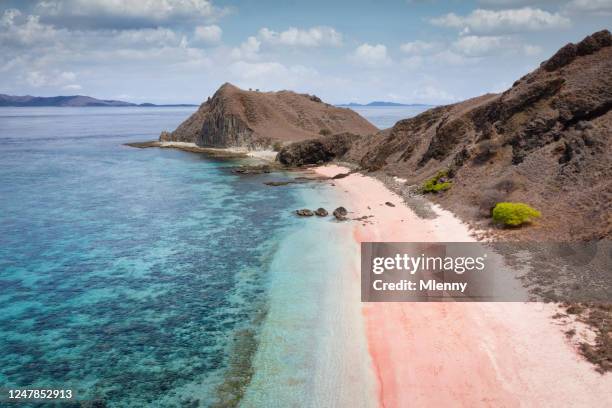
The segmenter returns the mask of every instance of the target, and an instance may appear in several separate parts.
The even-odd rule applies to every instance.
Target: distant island
[[[0,107],[183,107],[198,106],[194,104],[169,104],[159,105],[148,103],[137,104],[123,101],[113,100],[103,100],[87,96],[79,95],[65,96],[39,97],[27,95],[25,96],[17,96],[0,94]]]
[[[352,102],[347,104],[339,104],[335,106],[344,107],[394,107],[398,106],[409,107],[423,107],[432,106],[434,105],[422,104],[405,104],[392,102],[382,101],[375,101],[365,104],[361,104]]]

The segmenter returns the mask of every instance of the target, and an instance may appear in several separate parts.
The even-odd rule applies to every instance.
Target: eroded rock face
[[[542,66],[546,71],[554,71],[570,63],[578,56],[590,55],[598,51],[602,48],[612,46],[612,36],[608,30],[602,30],[584,38],[583,40],[576,44],[570,43],[566,45],[559,50],[548,60],[543,63]]]
[[[253,138],[253,132],[239,116],[230,114],[227,115],[219,111],[212,111],[210,115],[207,115],[202,126],[202,129],[196,137],[195,143],[202,146],[235,147],[248,147],[252,148],[265,147],[270,144],[270,141],[264,138]]]
[[[349,133],[344,133],[328,136],[320,137],[316,139],[296,142],[282,148],[277,156],[277,160],[282,164],[290,166],[299,166],[313,164],[322,164],[341,157],[348,151],[352,143],[360,136]]]
[[[379,130],[351,109],[340,108],[324,103],[315,95],[299,94],[290,91],[270,92],[246,91],[226,83],[191,116],[172,132],[161,132],[160,141],[190,142],[205,147],[240,147],[254,149],[270,148],[274,145],[283,145],[293,142],[318,138],[323,130],[333,133],[349,132],[359,135],[374,133]]]

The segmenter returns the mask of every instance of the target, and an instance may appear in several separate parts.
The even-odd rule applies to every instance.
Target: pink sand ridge
[[[482,407],[597,407],[612,406],[612,375],[600,375],[577,352],[551,318],[556,307],[534,303],[369,303],[360,305],[365,322],[367,342],[378,387],[378,402],[381,407],[426,407],[449,406]],[[355,222],[353,234],[356,241],[417,242],[463,242],[474,241],[467,227],[450,213],[435,206],[438,218],[431,220],[418,218],[402,201],[400,197],[389,190],[378,180],[356,173],[334,181],[340,192],[346,195],[345,205],[353,218],[365,215],[373,215],[365,225]],[[339,166],[329,165],[315,169],[318,174],[330,176],[349,171]],[[384,202],[393,202],[395,207],[385,206]],[[352,275],[359,279],[359,270]]]

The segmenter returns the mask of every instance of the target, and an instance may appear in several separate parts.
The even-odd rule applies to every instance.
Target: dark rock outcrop
[[[296,215],[301,216],[309,217],[314,215],[313,211],[312,211],[309,209],[300,209],[295,211]]]
[[[282,164],[290,166],[299,166],[313,164],[321,164],[336,159],[340,158],[348,151],[351,146],[352,142],[359,138],[359,136],[351,133],[342,133],[294,143],[284,147],[280,150],[277,156],[277,160]]]
[[[570,43],[563,47],[548,60],[542,63],[543,68],[548,71],[553,71],[565,66],[573,61],[576,57],[593,54],[602,48],[612,46],[612,36],[608,30],[602,30],[584,38],[583,40],[576,44]]]
[[[338,220],[341,221],[347,220],[348,211],[344,207],[340,206],[341,207],[336,208],[333,212],[334,217]]]
[[[315,212],[314,211],[315,215],[322,217],[326,217],[328,215],[328,211],[326,209],[322,208],[318,208]]]

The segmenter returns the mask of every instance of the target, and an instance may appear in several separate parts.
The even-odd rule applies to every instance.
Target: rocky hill
[[[325,103],[315,96],[286,91],[272,92],[246,91],[226,83],[190,117],[172,132],[163,132],[160,137],[160,141],[171,141],[190,142],[207,147],[232,147],[265,148],[278,143],[282,144],[315,138],[323,135],[347,132],[359,135],[374,134],[378,129],[355,112],[349,109],[336,107]]]
[[[433,199],[468,220],[488,222],[492,206],[497,202],[511,201],[528,203],[542,212],[542,218],[531,228],[507,232],[506,234],[543,240],[584,239],[610,237],[612,218],[612,86],[612,38],[609,31],[604,30],[587,37],[577,44],[567,44],[537,69],[515,82],[511,88],[501,94],[489,94],[456,104],[434,108],[415,117],[397,122],[392,128],[355,140],[341,159],[358,163],[362,168],[406,179],[406,185],[418,186],[441,170],[448,170],[453,187],[447,191],[432,195]]]

